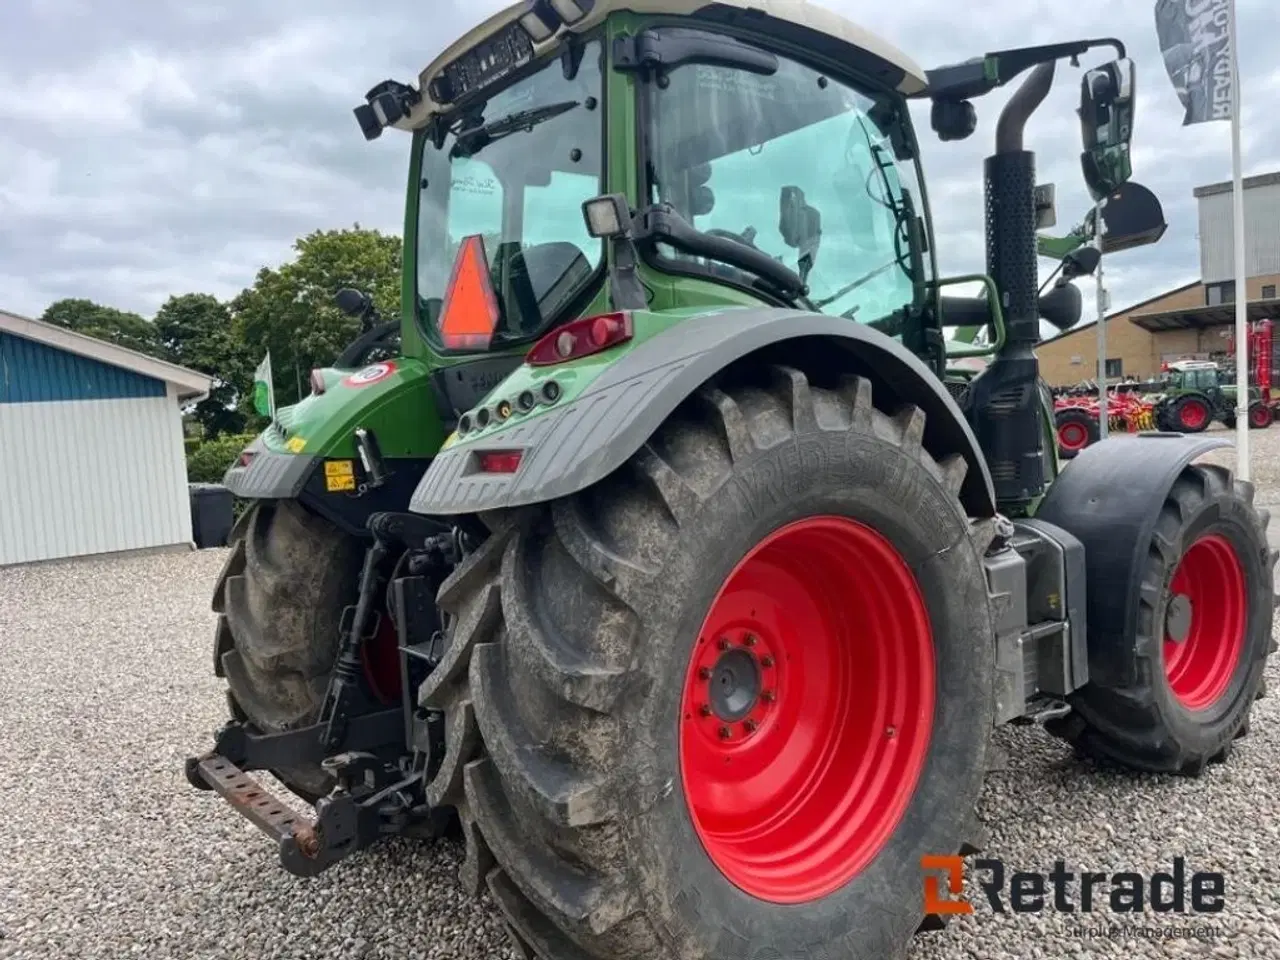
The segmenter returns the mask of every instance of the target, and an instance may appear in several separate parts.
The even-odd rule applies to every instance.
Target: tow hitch
[[[342,644],[325,700],[315,724],[283,733],[260,733],[250,725],[232,720],[217,733],[212,751],[186,760],[185,775],[195,789],[215,791],[276,844],[282,867],[298,876],[309,877],[383,838],[395,835],[438,836],[452,819],[451,811],[432,808],[426,801],[423,787],[438,765],[444,735],[442,714],[417,708],[413,691],[439,659],[440,624],[433,602],[441,568],[450,569],[458,553],[452,533],[441,535],[439,525],[425,518],[399,514],[373,514],[368,524],[376,539],[367,552],[357,602],[344,620]],[[390,709],[374,702],[360,686],[359,648],[372,631],[374,593],[387,581],[377,575],[378,564],[398,545],[410,553],[406,576],[392,579],[389,591],[399,638],[402,702]],[[248,774],[252,771],[280,769],[302,764],[319,764],[336,784],[328,795],[316,800],[311,815],[297,811]]]

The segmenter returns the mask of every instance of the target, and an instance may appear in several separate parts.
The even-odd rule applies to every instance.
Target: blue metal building
[[[211,381],[207,376],[62,328],[0,311],[0,565],[191,543],[192,537],[181,416],[182,408],[207,396]]]

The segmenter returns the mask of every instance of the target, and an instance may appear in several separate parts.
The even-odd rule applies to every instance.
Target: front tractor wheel
[[[1174,402],[1170,409],[1168,418],[1175,431],[1186,433],[1197,433],[1206,430],[1212,422],[1212,412],[1207,402],[1199,396],[1183,396]]]
[[[1060,458],[1073,459],[1080,451],[1097,442],[1100,438],[1100,429],[1098,419],[1087,410],[1079,407],[1066,407],[1055,412],[1055,421]]]
[[[993,628],[981,551],[983,525],[972,527],[958,500],[966,465],[958,455],[937,460],[922,447],[923,414],[910,405],[888,414],[874,407],[868,380],[818,386],[794,369],[741,372],[691,399],[622,469],[584,493],[491,520],[497,532],[443,585],[439,603],[452,616],[448,652],[423,687],[426,705],[445,710],[448,753],[428,793],[459,808],[469,846],[463,880],[492,892],[524,954],[550,960],[664,960],[678,956],[717,960],[804,955],[886,960],[899,957],[923,918],[921,857],[971,851],[978,841],[974,808],[982,783],[993,708]]]
[[[1200,774],[1207,764],[1227,759],[1233,740],[1247,733],[1251,708],[1262,691],[1264,665],[1272,646],[1274,556],[1265,537],[1269,516],[1252,508],[1252,486],[1233,482],[1225,468],[1209,466],[1187,466],[1168,495],[1150,541],[1133,576],[1137,614],[1135,631],[1119,623],[1095,626],[1108,642],[1090,647],[1090,682],[1072,698],[1073,713],[1048,727],[1086,753],[1143,771]]]

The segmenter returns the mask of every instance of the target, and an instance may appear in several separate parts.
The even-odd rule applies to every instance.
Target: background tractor
[[[995,725],[1041,722],[1082,751],[1142,770],[1197,775],[1245,734],[1271,642],[1273,557],[1251,486],[1193,460],[1226,441],[1200,436],[1131,435],[1092,445],[1059,473],[1051,399],[1034,357],[1042,318],[1065,329],[1080,318],[1080,293],[1068,280],[1038,292],[1036,231],[1048,207],[1022,130],[1051,87],[1057,62],[1111,46],[1120,58],[1085,72],[1081,95],[1084,178],[1099,199],[1128,181],[1134,73],[1118,40],[1088,40],[997,52],[927,72],[891,46],[822,7],[755,0],[529,0],[495,15],[446,50],[411,85],[387,80],[355,112],[367,138],[402,129],[411,139],[400,356],[346,376],[282,415],[227,476],[237,494],[257,498],[218,586],[217,664],[233,692],[232,720],[186,769],[193,786],[216,791],[273,839],[286,869],[308,877],[384,837],[456,826],[466,844],[463,883],[491,894],[523,955],[547,960],[901,956],[914,932],[941,924],[923,910],[921,857],[973,852],[982,841],[975,811]],[[933,130],[946,141],[975,133],[974,99],[1027,74],[1002,111],[985,168],[987,271],[979,277],[941,278],[910,102],[929,100]],[[315,805],[300,815],[248,773],[275,770]],[[986,344],[948,347],[945,330],[983,326]],[[978,281],[987,296],[959,296],[955,286]]]
[[[1188,433],[1203,432],[1216,420],[1233,429],[1236,423],[1237,386],[1233,383],[1224,383],[1221,369],[1216,362],[1187,360],[1167,364],[1164,390],[1156,399],[1155,417],[1160,429]],[[1273,422],[1273,412],[1262,388],[1251,383],[1249,390],[1249,427],[1264,430]]]

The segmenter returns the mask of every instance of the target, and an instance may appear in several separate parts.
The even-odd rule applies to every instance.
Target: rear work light
[[[631,340],[634,334],[632,317],[629,313],[617,312],[574,320],[553,330],[538,341],[526,356],[525,363],[531,366],[548,366],[566,362],[595,354]]]
[[[518,469],[522,459],[522,451],[479,451],[477,455],[479,471],[483,473],[500,474],[514,474]]]
[[[313,369],[310,374],[309,381],[312,393],[316,395],[321,395],[325,393],[326,385],[324,378],[319,369]]]

